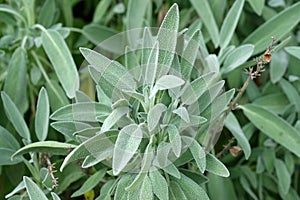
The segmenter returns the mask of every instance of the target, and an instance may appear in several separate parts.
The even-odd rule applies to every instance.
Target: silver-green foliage
[[[214,143],[223,125],[225,110],[235,91],[231,90],[222,94],[222,88],[225,82],[219,79],[219,71],[213,71],[204,64],[196,65],[197,55],[204,51],[197,51],[204,43],[200,30],[196,29],[191,33],[178,36],[179,16],[178,7],[175,3],[169,10],[157,34],[153,35],[150,29],[144,28],[140,45],[134,48],[128,46],[125,50],[125,64],[109,58],[93,50],[81,48],[81,52],[89,64],[88,68],[91,76],[96,81],[99,102],[79,102],[63,107],[52,114],[51,119],[59,121],[53,123],[53,127],[80,143],[65,159],[59,170],[63,170],[70,162],[79,159],[84,159],[82,167],[90,167],[101,162],[113,169],[110,173],[120,177],[115,192],[112,186],[110,193],[121,199],[127,198],[152,199],[154,195],[161,199],[175,199],[178,187],[184,196],[189,197],[192,192],[200,192],[197,197],[208,198],[203,189],[187,175],[179,168],[193,158],[201,173],[189,172],[201,178],[206,170],[221,176],[229,177],[229,173],[224,165],[211,154],[205,155]],[[65,123],[69,126],[63,127],[61,123]],[[66,131],[66,127],[71,129],[73,131]],[[181,48],[181,54],[176,51]]]

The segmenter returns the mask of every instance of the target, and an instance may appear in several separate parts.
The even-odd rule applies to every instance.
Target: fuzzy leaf
[[[55,30],[44,30],[42,33],[42,41],[43,47],[53,66],[57,76],[65,91],[68,97],[71,98],[75,97],[75,93],[79,88],[79,77],[75,63],[69,49],[62,36]]]
[[[243,109],[244,113],[253,124],[260,130],[269,137],[289,150],[295,154],[299,157],[300,157],[300,135],[297,130],[284,120],[278,116],[267,110],[257,105],[254,105],[248,104],[240,107]]]
[[[40,141],[44,141],[46,138],[48,133],[49,119],[48,120],[50,111],[48,96],[47,92],[45,88],[42,88],[40,91],[37,104],[36,116],[35,123],[35,130],[37,137]]]
[[[113,172],[115,175],[119,174],[122,170],[127,164],[136,152],[141,142],[143,134],[141,129],[138,125],[134,124],[130,124],[130,125],[125,126],[119,133],[118,137],[116,141],[115,147],[113,155],[113,160],[112,164]]]

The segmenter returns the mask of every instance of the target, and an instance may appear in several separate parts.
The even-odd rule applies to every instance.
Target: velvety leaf
[[[101,128],[101,132],[105,132],[107,131],[115,125],[120,119],[122,117],[127,113],[130,111],[128,107],[121,106],[123,107],[119,107],[113,110],[104,121]]]
[[[221,72],[224,74],[228,73],[236,68],[248,60],[252,54],[254,49],[254,46],[249,44],[245,44],[247,45],[242,45],[231,51],[225,60],[224,65],[221,69]]]
[[[103,168],[101,169],[87,179],[78,190],[73,193],[71,197],[73,197],[71,198],[77,197],[91,190],[97,185],[99,184],[99,183],[103,178],[105,176],[106,170],[107,169]]]
[[[79,77],[75,63],[71,54],[63,38],[57,31],[53,30],[44,30],[42,33],[42,41],[43,47],[53,66],[57,76],[65,91],[68,97],[71,98],[75,97],[75,93],[79,88]]]
[[[61,172],[65,167],[65,166],[71,162],[76,160],[85,158],[88,156],[92,156],[96,158],[98,162],[99,162],[107,158],[107,152],[112,152],[116,138],[117,138],[118,132],[116,131],[109,131],[109,132],[98,134],[94,136],[83,142],[79,145],[70,153],[68,155],[64,160],[60,168]]]
[[[145,65],[146,68],[144,77],[145,77],[144,83],[147,84],[148,84],[152,87],[155,81],[156,77],[156,75],[158,67],[158,62],[159,48],[158,43],[155,43],[149,55],[149,58],[147,62],[147,65]]]
[[[42,88],[40,91],[38,98],[37,105],[36,115],[35,122],[35,130],[37,138],[41,141],[44,141],[46,138],[48,133],[49,117],[50,110],[48,96],[47,92],[45,88]]]
[[[186,83],[186,84],[183,89],[183,92],[181,96],[182,102],[187,105],[190,105],[197,101],[202,94],[207,90],[210,85],[210,84],[216,77],[216,73],[212,72],[207,74],[206,74],[194,80],[190,83]]]
[[[164,19],[160,27],[157,35],[157,39],[159,46],[161,50],[158,56],[158,62],[160,66],[161,66],[157,72],[157,79],[167,74],[172,63],[174,57],[174,53],[176,48],[178,30],[179,22],[179,9],[177,4],[176,3],[171,6],[171,7],[166,14]]]
[[[165,90],[175,88],[180,86],[184,84],[185,82],[185,81],[178,77],[173,75],[164,75],[157,80],[153,89],[150,93],[149,99],[155,96],[157,92],[157,91],[161,90]]]
[[[30,142],[30,133],[25,121],[23,118],[23,117],[16,106],[12,101],[8,95],[4,92],[2,90],[1,95],[4,107],[5,112],[10,122],[11,122],[18,133],[18,134],[29,142]]]
[[[54,21],[56,17],[57,12],[56,5],[55,1],[50,0],[46,0],[41,8],[40,12],[37,19],[38,24],[40,24],[47,28],[54,24]]]
[[[238,121],[235,116],[232,112],[230,112],[227,117],[225,121],[225,124],[226,128],[230,130],[230,131],[236,139],[243,150],[244,154],[245,154],[245,158],[248,159],[251,153],[251,148],[248,140],[245,136],[242,129],[241,128]]]
[[[151,182],[153,193],[161,200],[168,200],[168,195],[169,197],[168,190],[168,185],[166,180],[165,179],[158,170],[159,169],[157,169],[150,172],[149,173],[149,177]]]
[[[100,116],[107,117],[111,110],[111,108],[106,105],[94,102],[88,102],[86,103],[80,103],[70,104],[59,109],[53,113],[50,117],[52,120],[67,121],[78,121],[93,122],[97,122],[96,118]]]
[[[149,112],[147,116],[148,128],[148,129],[150,132],[154,130],[157,126],[163,113],[167,110],[167,108],[164,104],[160,103],[158,104],[157,104],[149,110]]]
[[[294,46],[289,46],[291,47],[286,47],[285,50],[286,51],[291,55],[295,57],[300,60],[300,47]]]
[[[12,158],[25,154],[29,152],[44,152],[49,153],[55,155],[67,155],[69,150],[76,147],[76,145],[54,141],[40,141],[42,142],[37,142],[29,144],[23,147],[16,152],[12,155]]]
[[[107,12],[108,9],[112,2],[109,0],[101,0],[103,1],[99,1],[93,14],[93,22],[97,23],[101,21],[104,17]]]
[[[181,178],[179,179],[174,179],[174,178],[172,179],[178,183],[178,184],[182,189],[188,200],[189,199],[194,199],[209,200],[209,198],[206,193],[204,189],[200,186],[197,184],[192,180],[183,174],[181,174]]]
[[[112,164],[113,172],[115,175],[120,173],[121,171],[127,164],[136,152],[141,142],[143,134],[141,129],[138,125],[134,124],[130,124],[130,125],[124,127],[119,133],[116,142],[113,155],[113,160]]]
[[[147,199],[152,200],[153,198],[153,194],[151,182],[147,174],[143,179],[141,183],[138,188],[134,191],[129,191],[128,198],[129,199]]]
[[[269,20],[260,26],[247,37],[243,42],[243,44],[252,44],[256,47],[255,48],[253,53],[254,55],[260,52],[265,50],[270,44],[272,35],[273,36],[275,36],[277,40],[281,39],[288,33],[298,24],[299,24],[300,18],[299,12],[300,6],[300,2],[298,2],[289,7],[285,9]]]
[[[20,47],[19,46],[14,52],[9,61],[8,66],[7,75],[5,79],[5,83],[3,88],[4,92],[8,95],[17,107],[21,113],[23,113],[27,110],[28,106],[27,93],[27,78],[26,80],[27,72],[27,54],[25,49]]]
[[[170,142],[171,146],[172,144],[172,149],[174,153],[177,157],[179,157],[182,149],[182,144],[181,137],[178,130],[175,125],[170,125],[167,129],[168,134]]]
[[[117,34],[117,31],[114,30],[105,26],[100,25],[95,23],[91,23],[83,27],[82,32],[83,30],[83,35],[91,42],[95,45],[97,45],[101,44],[101,42]],[[101,0],[100,4],[102,2]],[[99,34],[100,33],[102,34]]]
[[[291,186],[291,177],[287,168],[285,164],[282,160],[276,159],[275,160],[275,164],[274,162],[276,174],[278,181],[278,189],[282,191],[285,196],[288,193],[289,189]]]
[[[270,93],[272,94],[265,95],[256,99],[255,100],[253,103],[262,107],[277,114],[283,114],[284,111],[289,102],[286,96],[282,93]]]
[[[238,0],[240,1],[235,1],[234,3],[228,12],[223,22],[222,21],[222,26],[220,32],[220,44],[221,48],[225,48],[229,43],[232,37],[239,20],[244,4],[245,0]]]
[[[270,74],[271,82],[274,84],[278,82],[283,76],[284,75],[286,70],[288,66],[288,58],[285,52],[281,51],[280,51],[273,54],[272,59],[270,63]]]
[[[130,30],[139,28],[143,28],[143,22],[144,22],[147,9],[148,6],[150,2],[149,0],[140,1],[138,0],[129,0],[128,4],[128,8],[126,16],[127,21],[126,26],[126,30]],[[127,34],[127,35],[129,39],[129,44],[131,44],[132,46],[133,41],[134,43],[137,37],[138,39],[140,32],[143,30],[141,29],[140,31],[136,31],[132,32],[135,34]]]
[[[48,95],[50,103],[51,110],[54,111],[64,106],[69,104],[68,98],[67,97],[60,85],[55,81],[53,80],[51,80],[45,84],[45,86],[48,92]]]
[[[52,192],[51,193],[52,199],[55,200],[62,200],[60,198],[56,193]]]
[[[214,156],[212,154],[208,153],[206,156],[206,169],[207,171],[219,176],[226,177],[228,177],[230,174],[228,170],[225,165]]]
[[[255,105],[248,104],[240,107],[243,109],[244,113],[253,124],[265,134],[269,137],[289,150],[295,154],[300,157],[300,135],[297,131],[297,130],[284,120],[278,116],[267,110],[259,106]]]
[[[28,177],[24,176],[23,179],[23,180],[25,184],[26,189],[30,200],[38,200],[36,199],[43,200],[48,200],[48,198],[46,196],[36,183],[35,183]]]
[[[120,63],[111,60],[101,54],[100,54],[95,51],[85,48],[80,48],[81,52],[90,65],[89,70],[90,73],[95,82],[101,86],[101,88],[109,98],[118,98],[122,97],[121,90],[135,91],[136,86],[137,87],[133,77]]]
[[[201,173],[205,173],[204,172],[206,168],[206,154],[204,150],[196,140],[190,137],[184,136],[182,136],[183,141],[184,141],[190,150],[194,158]]]
[[[190,0],[190,1],[198,14],[201,18],[202,19],[204,24],[215,47],[217,47],[219,44],[219,40],[220,40],[219,36],[219,32],[218,27],[213,14],[210,6],[208,1],[206,0],[204,0],[200,2],[196,0]]]
[[[207,192],[210,198],[213,199],[225,199],[238,200],[237,194],[236,194],[234,185],[233,184],[232,179],[228,178],[224,178],[210,173],[208,175],[209,182],[208,180],[207,187]]]
[[[294,86],[289,82],[284,79],[281,79],[281,81],[279,83],[282,89],[286,95],[290,102],[291,103],[296,107],[296,111],[299,112],[300,112],[300,96],[298,92]]]
[[[261,15],[262,14],[265,2],[265,0],[248,0],[248,1],[250,5],[257,15]]]

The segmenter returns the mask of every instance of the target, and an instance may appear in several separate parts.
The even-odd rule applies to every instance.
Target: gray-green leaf
[[[49,119],[49,114],[50,110],[48,96],[47,92],[45,88],[42,88],[40,91],[37,104],[36,116],[35,123],[35,130],[37,138],[41,141],[43,141],[46,139],[48,132],[48,128],[49,122],[48,117]]]
[[[79,88],[79,77],[75,63],[66,43],[61,35],[57,31],[53,30],[44,30],[42,33],[42,41],[43,47],[53,66],[57,76],[65,91],[68,97],[71,98],[75,97],[75,93]]]

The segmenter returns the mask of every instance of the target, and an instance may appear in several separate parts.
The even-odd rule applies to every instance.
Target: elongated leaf
[[[300,60],[300,47],[294,46],[289,46],[291,47],[286,47],[285,50],[286,51],[291,55],[295,57]]]
[[[252,190],[247,180],[244,176],[240,176],[240,177],[239,179],[241,184],[243,188],[252,198],[252,199],[257,200],[258,200],[257,196],[256,195]]]
[[[129,112],[129,108],[127,107],[119,107],[115,109],[114,109],[109,116],[105,119],[101,128],[101,132],[105,132],[107,131],[118,122],[120,118],[124,116],[125,114]]]
[[[80,121],[93,122],[97,122],[96,117],[101,116],[108,116],[111,110],[111,108],[106,105],[94,102],[89,102],[85,103],[77,103],[68,105],[61,108],[54,112],[50,117],[52,120],[69,121]]]
[[[188,199],[184,193],[184,192],[177,182],[173,181],[170,182],[169,191],[170,189],[169,198],[171,200],[178,200],[176,199],[188,200]]]
[[[73,193],[71,197],[76,197],[81,195],[89,191],[95,187],[103,178],[105,176],[106,170],[107,169],[103,168],[98,171],[86,180],[82,186],[77,191]]]
[[[149,53],[149,58],[147,62],[147,65],[145,65],[146,68],[144,78],[145,76],[145,84],[150,84],[151,88],[152,87],[155,81],[156,77],[157,69],[158,65],[158,61],[159,49],[158,43],[155,43],[155,44],[151,50],[150,55]]]
[[[277,114],[283,114],[284,111],[286,107],[289,103],[288,99],[286,97],[283,93],[272,93],[268,95],[266,95],[256,99],[253,103],[273,112]]]
[[[184,193],[188,200],[189,199],[194,199],[209,200],[209,198],[206,193],[204,189],[196,183],[193,180],[181,173],[181,178],[179,179],[173,179],[182,189]]]
[[[282,51],[280,51],[275,53],[274,54],[272,60],[270,64],[270,77],[273,84],[277,83],[282,77],[284,74],[288,66],[288,58],[286,53]]]
[[[194,158],[201,173],[205,173],[204,172],[206,168],[206,154],[204,150],[196,140],[190,137],[184,136],[182,136],[183,141],[186,143],[192,154]]]
[[[132,182],[135,177],[133,174],[128,173],[123,176],[121,176],[120,180],[118,182],[115,194],[115,199],[126,200],[127,200],[127,196],[128,194],[127,190],[124,189]]]
[[[220,33],[220,44],[221,48],[226,48],[229,43],[232,37],[236,27],[238,23],[239,18],[243,8],[245,0],[238,0],[240,1],[235,1],[231,8],[228,12],[222,24],[221,30]]]
[[[150,172],[149,173],[149,179],[150,177],[153,192],[159,199],[163,200],[167,200],[168,198],[168,186],[167,182],[164,177],[160,174],[160,173],[157,169]]]
[[[218,175],[224,177],[228,177],[230,174],[228,170],[225,165],[214,156],[212,154],[208,153],[206,157],[206,169],[207,171],[212,173],[216,175]]]
[[[282,89],[286,95],[290,102],[291,103],[295,106],[297,112],[300,113],[300,96],[298,92],[294,86],[289,82],[284,79],[283,79],[279,82]]]
[[[1,126],[0,127],[0,146],[1,148],[5,148],[15,150],[19,149],[20,147],[19,143],[17,141],[11,133]]]
[[[173,75],[163,75],[163,76],[159,78],[156,82],[155,87],[154,85],[153,89],[150,93],[149,99],[155,96],[158,90],[165,90],[175,88],[180,86],[184,84],[185,82],[185,81],[178,77]]]
[[[43,200],[48,200],[48,199],[41,189],[39,188],[37,184],[36,184],[28,177],[24,176],[23,179],[23,180],[25,184],[26,189],[30,200],[38,200],[36,199]]]
[[[193,70],[195,61],[199,52],[199,48],[201,41],[201,32],[198,30],[196,30],[193,34],[191,38],[188,38],[188,42],[186,46],[183,51],[181,59],[181,68],[182,72],[181,73],[184,80],[190,80],[190,78],[192,71]]]
[[[179,157],[182,149],[182,144],[181,137],[178,130],[175,125],[170,125],[167,129],[168,134],[170,142],[172,146],[173,147],[171,147],[175,155],[175,156]]]
[[[126,18],[127,20],[126,26],[126,30],[129,30],[143,27],[143,22],[146,14],[147,8],[150,2],[149,0],[140,1],[138,0],[129,0],[128,5],[128,9]],[[132,45],[140,35],[139,34],[141,33],[142,29],[138,31],[134,31],[134,34],[127,34],[127,36],[129,40],[129,44]]]
[[[5,4],[1,4],[0,7],[0,12],[7,13],[11,14],[18,19],[19,19],[26,24],[26,21],[24,17],[16,10],[10,6]]]
[[[146,14],[146,9],[149,2],[149,0],[142,1],[136,0],[129,0],[128,4],[127,19],[127,28],[125,29],[129,30],[135,28],[142,28],[142,26],[145,14]]]
[[[45,86],[48,92],[48,98],[49,96],[51,110],[54,111],[68,104],[69,104],[68,98],[67,97],[60,85],[55,81],[53,80],[51,80],[45,84]]]
[[[178,108],[174,110],[173,109],[173,113],[177,114],[177,115],[183,119],[186,123],[189,123],[190,121],[189,114],[186,108],[184,107],[180,107]]]
[[[52,199],[55,200],[62,200],[60,198],[56,193],[52,192],[51,193]]]
[[[143,179],[141,183],[138,188],[134,191],[129,191],[128,198],[129,199],[147,199],[152,200],[153,198],[153,194],[151,182],[147,174]]]
[[[40,91],[37,104],[36,116],[35,123],[35,130],[37,137],[40,141],[44,141],[46,138],[48,133],[48,129],[49,121],[48,119],[50,110],[48,96],[47,92],[45,88],[42,88]]]
[[[92,156],[96,158],[98,162],[99,162],[107,158],[107,152],[111,152],[118,134],[118,132],[116,131],[109,131],[109,132],[98,134],[90,138],[82,143],[78,146],[70,153],[68,155],[64,160],[60,168],[60,172],[61,171],[66,167],[66,165],[73,161],[80,159],[86,158],[88,156]]]
[[[119,93],[123,91],[121,90],[135,91],[136,87],[137,87],[133,77],[119,62],[113,61],[102,55],[92,50],[84,48],[79,48],[85,59],[93,66],[89,68],[91,76],[93,77],[94,81],[100,85],[102,89],[109,98],[113,97],[120,98],[122,95]]]
[[[171,7],[167,13],[159,29],[157,36],[157,40],[161,51],[159,53],[158,62],[160,66],[159,70],[157,72],[157,79],[164,75],[166,75],[168,72],[172,63],[174,57],[174,53],[176,48],[177,38],[178,29],[179,25],[179,11],[178,6],[175,2]]]
[[[103,41],[113,36],[118,33],[116,31],[105,26],[102,26],[98,24],[92,24],[94,23],[90,24],[89,24],[83,27],[82,32],[83,30],[83,35],[91,42],[95,45],[98,45]],[[101,0],[100,4],[102,2]],[[101,33],[101,34],[98,33],[102,32]]]
[[[29,152],[44,152],[49,153],[55,155],[67,155],[69,150],[76,147],[76,145],[65,143],[53,141],[40,141],[42,142],[38,142],[32,143],[23,147],[16,152],[12,155],[12,158],[22,155]]]
[[[148,125],[148,129],[150,132],[154,130],[157,126],[163,113],[164,112],[165,112],[167,108],[164,104],[160,103],[158,104],[157,104],[149,110],[149,112],[147,116]]]
[[[255,105],[247,104],[248,105],[241,106],[245,114],[252,123],[265,134],[269,137],[289,150],[295,154],[300,157],[300,135],[297,131],[297,130],[284,120],[277,116],[271,112],[259,106]]]
[[[113,172],[115,175],[120,173],[121,171],[127,164],[136,152],[139,146],[142,139],[143,134],[141,129],[138,125],[134,124],[130,124],[122,129],[119,134],[116,143],[113,155],[113,162],[112,169],[113,167]]]
[[[21,114],[16,106],[5,92],[1,92],[1,96],[6,114],[9,120],[14,126],[14,127],[20,136],[27,140],[29,143],[30,141],[30,133],[25,121],[24,120]]]
[[[222,73],[224,74],[228,73],[236,68],[248,60],[252,54],[255,46],[248,44],[245,45],[239,46],[239,47],[230,52],[230,53],[225,60],[223,68],[221,70]]]
[[[27,87],[27,82],[26,78],[27,74],[27,55],[26,50],[20,47],[14,51],[14,52],[12,56],[9,61],[7,74],[3,90],[8,95],[18,108],[21,113],[25,112],[28,106],[27,93],[26,95]]]
[[[75,97],[75,93],[79,88],[79,78],[76,66],[73,59],[71,54],[63,38],[57,31],[53,30],[46,30],[42,32],[42,41],[43,47],[53,66],[57,76],[65,91],[68,97],[71,98]]]
[[[38,24],[40,24],[47,28],[54,24],[54,21],[56,17],[57,12],[56,5],[55,1],[50,0],[46,0],[43,4],[43,5],[41,9],[37,20]]]
[[[232,112],[230,112],[227,117],[225,121],[225,125],[230,131],[237,140],[239,145],[241,146],[245,155],[245,158],[248,159],[251,153],[251,148],[248,140],[245,136],[242,129],[241,128],[238,121]]]
[[[278,189],[282,191],[285,196],[288,192],[291,185],[291,177],[287,168],[285,164],[282,160],[276,159],[274,164],[275,164],[276,175],[278,180]]]
[[[190,83],[188,83],[184,86],[182,95],[181,96],[182,102],[187,105],[190,105],[197,101],[202,94],[208,89],[209,85],[216,76],[216,73],[212,72],[201,76]]]
[[[210,36],[215,47],[217,47],[219,44],[219,30],[212,12],[208,0],[196,1],[198,0],[190,0],[190,1],[197,12],[201,18]]]
[[[285,9],[271,19],[266,22],[263,24],[249,35],[243,42],[243,44],[252,44],[256,47],[255,48],[253,53],[254,55],[262,51],[263,51],[270,45],[271,37],[274,36],[279,40],[281,39],[288,33],[298,24],[299,24],[300,18],[299,12],[300,6],[300,2],[298,2],[289,7],[290,8]]]
[[[104,1],[99,1],[99,3],[98,3],[93,15],[93,22],[97,23],[101,21],[101,19],[102,21],[104,16],[107,12],[107,8],[108,9],[112,2],[111,0],[102,0]]]
[[[210,198],[213,199],[223,199],[238,200],[237,195],[235,191],[235,188],[231,179],[227,178],[225,178],[209,173],[208,176],[209,182],[208,180],[207,187],[207,192]]]
[[[264,7],[265,1],[266,0],[248,0],[248,1],[252,8],[255,12],[257,15],[261,15]]]

